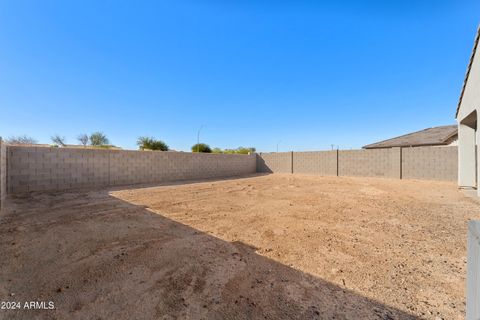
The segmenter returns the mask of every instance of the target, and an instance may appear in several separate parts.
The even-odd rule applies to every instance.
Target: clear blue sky
[[[153,1],[5,1],[0,2],[0,135],[5,137],[27,134],[44,143],[50,143],[50,136],[56,133],[66,136],[68,143],[75,143],[77,134],[103,131],[113,143],[125,148],[134,148],[137,136],[146,135],[164,139],[175,150],[188,150],[196,141],[197,129],[204,124],[200,139],[214,147],[229,148],[252,145],[261,151],[275,151],[278,140],[280,150],[328,150],[332,144],[348,149],[427,127],[454,123],[455,110],[480,16],[480,1],[467,0],[385,1],[229,0]]]

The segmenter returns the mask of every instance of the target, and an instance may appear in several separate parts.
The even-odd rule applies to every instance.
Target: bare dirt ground
[[[466,241],[467,219],[480,218],[480,204],[458,192],[454,183],[361,178],[325,177],[274,174],[247,178],[145,188],[68,193],[40,194],[11,198],[7,215],[0,220],[0,301],[54,301],[55,310],[0,310],[0,319],[463,319],[465,310]]]

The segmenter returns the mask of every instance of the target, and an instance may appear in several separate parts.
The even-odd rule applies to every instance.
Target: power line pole
[[[197,153],[199,153],[200,143],[200,133],[202,129],[204,126],[205,125],[201,125],[197,133]]]

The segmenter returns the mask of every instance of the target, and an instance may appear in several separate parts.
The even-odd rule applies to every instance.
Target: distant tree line
[[[85,134],[80,134],[77,138],[81,145],[86,146],[88,145],[96,147],[102,147],[106,148],[111,147],[116,147],[110,144],[109,140],[104,133],[100,132],[95,132],[89,135]],[[5,140],[9,144],[26,144],[30,145],[34,144],[38,144],[37,140],[29,136],[25,135],[19,136],[12,136]],[[63,147],[67,146],[66,137],[56,134],[50,137],[54,147],[55,146],[59,146]]]
[[[256,152],[256,148],[252,147],[246,148],[248,147],[239,147],[235,149],[226,149],[222,150],[219,148],[215,148],[213,149],[213,153],[233,154],[251,154]]]
[[[256,149],[252,147],[247,148],[245,147],[239,147],[235,149],[227,149],[215,148],[211,149],[209,145],[203,143],[199,143],[192,146],[191,149],[192,152],[214,153],[219,154],[246,154],[253,153],[257,150]]]
[[[37,140],[33,138],[26,135],[21,135],[23,136],[12,136],[5,140],[9,144],[37,144],[38,142]]]
[[[81,134],[77,136],[77,140],[81,145],[85,147],[89,146],[101,148],[114,148],[115,146],[110,144],[109,140],[105,134],[101,132],[95,132],[89,135],[85,134]],[[211,148],[208,144],[202,143],[196,143],[191,148],[192,153],[193,152],[223,154],[246,154],[253,153],[257,150],[252,147],[239,147],[235,149],[231,149]],[[163,141],[152,137],[142,136],[137,139],[137,145],[139,150],[164,151],[170,151],[169,146]],[[38,144],[37,140],[26,135],[19,136],[13,136],[5,140],[9,144]],[[50,137],[54,147],[64,147],[68,146],[65,137],[58,134],[56,134]]]
[[[111,145],[109,140],[105,134],[101,132],[95,132],[89,135],[85,134],[81,134],[77,136],[77,141],[85,147],[88,146],[104,148],[111,148],[116,146]],[[64,147],[67,146],[65,137],[56,134],[51,137],[51,139],[55,146],[60,146]]]

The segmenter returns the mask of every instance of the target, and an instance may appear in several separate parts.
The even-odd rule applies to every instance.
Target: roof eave
[[[444,146],[448,145],[448,143],[442,142],[440,143],[435,143],[415,144],[407,144],[401,145],[381,146],[372,146],[366,145],[368,146],[363,146],[362,149],[386,149],[398,147],[406,148],[415,147],[435,146]]]
[[[474,44],[469,62],[465,76],[464,82],[462,88],[461,93],[457,107],[455,118],[457,119],[460,108],[465,90],[468,80],[473,62],[476,52],[480,38],[480,25],[479,25],[475,39]]]

